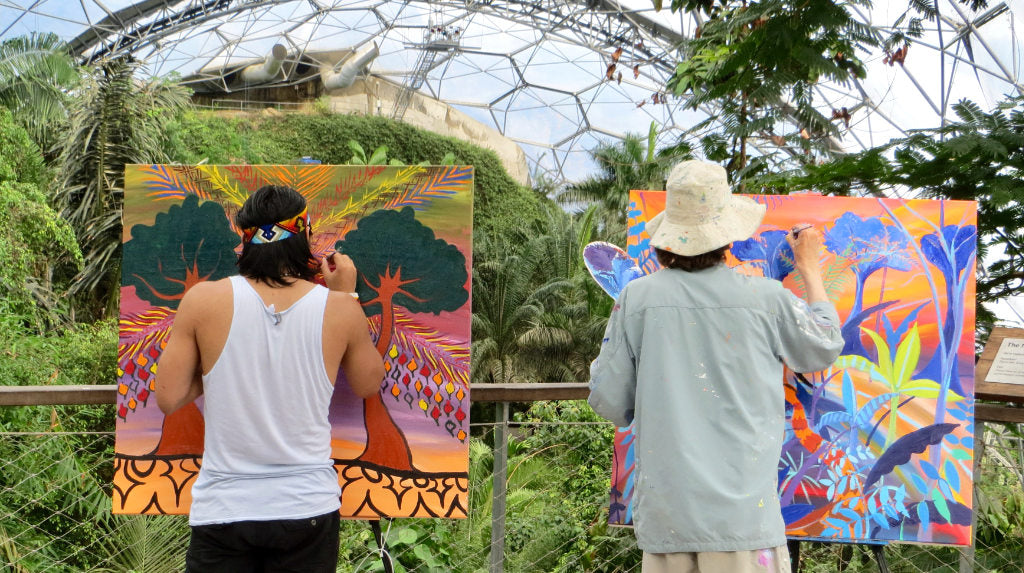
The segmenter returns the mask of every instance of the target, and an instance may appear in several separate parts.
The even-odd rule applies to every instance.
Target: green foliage
[[[385,543],[392,560],[394,573],[404,573],[408,571],[421,571],[427,573],[444,573],[453,570],[451,556],[456,540],[450,539],[449,528],[438,528],[428,521],[422,520],[403,520],[401,525],[390,527]],[[375,557],[366,569],[361,567],[358,571],[380,572],[385,570],[382,560]],[[370,547],[376,550],[376,540]]]
[[[111,512],[109,486],[112,476],[109,436],[99,436],[82,432],[112,432],[114,428],[113,404],[102,406],[12,407],[0,409],[0,432],[26,432],[22,435],[6,435],[0,442],[0,458],[10,461],[0,473],[0,552],[17,555],[16,563],[26,571],[93,571],[100,558],[95,549],[110,533]],[[84,385],[112,383],[116,378],[117,325],[116,320],[51,329],[41,334],[28,327],[15,315],[0,312],[0,385]]]
[[[691,147],[685,141],[657,151],[656,147],[657,125],[652,121],[646,138],[628,133],[622,141],[601,144],[590,152],[599,169],[599,173],[580,182],[568,185],[556,198],[562,204],[600,205],[601,209],[598,219],[598,227],[603,234],[611,236],[613,242],[624,243],[626,214],[630,190],[652,190],[663,189],[667,174],[676,163],[693,157]]]
[[[0,313],[14,315],[38,331],[63,319],[63,307],[60,299],[61,277],[74,272],[83,262],[72,230],[47,203],[43,190],[49,180],[39,151],[23,129],[14,124],[10,112],[0,107],[0,198]]]
[[[667,85],[670,91],[685,98],[685,105],[694,108],[710,104],[720,109],[718,119],[724,126],[723,137],[728,140],[729,172],[738,180],[747,176],[750,168],[748,142],[754,136],[769,138],[775,135],[775,126],[786,118],[814,138],[801,140],[809,152],[812,142],[825,143],[828,137],[837,134],[835,126],[812,106],[812,88],[821,81],[831,81],[844,84],[853,79],[865,77],[865,68],[857,53],[865,47],[878,45],[880,40],[877,31],[854,18],[851,9],[871,7],[867,0],[840,3],[832,0],[811,0],[795,3],[776,0],[753,2],[734,0],[672,0],[672,12],[701,10],[708,18],[692,39],[683,47],[683,55]],[[721,141],[711,139],[715,157],[723,155]]]
[[[565,382],[586,380],[589,374],[589,363],[597,354],[612,302],[590,277],[583,264],[582,248],[594,239],[594,221],[597,209],[592,208],[581,214],[571,215],[554,206],[547,206],[543,220],[521,235],[479,237],[475,246],[472,339],[472,380],[484,382],[524,382],[528,381]]]
[[[156,163],[165,160],[164,118],[173,115],[187,103],[187,90],[168,82],[155,81],[140,84],[135,75],[140,65],[124,60],[108,60],[94,66],[84,78],[70,111],[68,129],[59,143],[58,188],[54,201],[61,214],[74,228],[85,259],[85,266],[70,289],[87,317],[107,317],[116,314],[120,283],[121,215],[123,199],[124,165],[135,163]]]
[[[550,382],[576,382],[588,380],[591,361],[598,355],[612,301],[592,278],[583,263],[582,254],[584,247],[593,240],[593,231],[596,208],[592,208],[575,217],[555,208],[548,209],[546,223],[529,242],[531,259],[543,262],[536,269],[534,280],[541,285],[532,294],[541,311],[518,336],[517,344],[528,361],[529,379]]]
[[[821,165],[806,165],[803,170],[766,177],[761,182],[767,190],[780,191],[811,189],[828,194],[842,195],[859,193],[880,196],[893,195],[911,189],[926,198],[978,201],[978,262],[987,262],[995,254],[994,260],[977,279],[977,314],[980,327],[987,328],[995,322],[994,314],[984,305],[1024,292],[1024,177],[1024,98],[1012,96],[991,112],[985,112],[975,103],[965,100],[952,106],[958,118],[939,129],[918,131],[909,136],[870,150],[837,158]],[[947,220],[946,225],[959,223]]]
[[[453,138],[442,136],[382,117],[332,114],[261,114],[227,115],[210,112],[187,112],[173,122],[170,152],[172,160],[184,163],[197,163],[204,160],[214,164],[246,163],[269,163],[290,164],[304,156],[312,156],[326,164],[349,164],[355,152],[350,141],[362,150],[386,148],[386,156],[408,164],[446,164],[457,158],[460,164],[473,165],[475,169],[474,210],[474,233],[505,234],[529,225],[540,218],[540,203],[531,190],[520,185],[510,178],[493,152]]]
[[[537,286],[532,280],[536,262],[516,251],[513,239],[496,236],[476,239],[474,249],[473,299],[471,365],[471,379],[475,382],[525,382],[515,363],[521,357],[517,338],[542,311],[533,294]]]
[[[45,197],[32,185],[2,181],[0,185],[0,293],[2,297],[0,311],[20,316],[40,330],[57,317],[58,296],[54,291],[52,281],[54,267],[62,265],[72,268],[81,264],[81,255],[70,228],[45,202]]]
[[[348,144],[354,155],[349,159],[348,163],[354,165],[403,165],[402,161],[392,158],[389,163],[387,159],[387,147],[382,145],[375,149],[368,159],[364,149],[356,140],[350,140]]]
[[[41,152],[25,130],[16,124],[11,112],[7,108],[0,107],[0,153],[0,181],[7,181],[32,185],[38,188],[42,188],[48,183],[50,178],[46,170]]]
[[[360,143],[354,140],[349,140],[348,145],[353,154],[348,163],[354,165],[381,165],[402,166],[406,163],[396,158],[392,158],[388,161],[387,154],[388,150],[387,146],[379,146],[367,157],[366,152]],[[441,160],[435,163],[438,165],[456,165],[455,154],[450,151],[445,153]],[[431,161],[423,160],[417,164],[426,166],[431,165]]]
[[[0,315],[0,384],[16,386],[22,385],[65,384],[73,385],[110,384],[116,379],[117,324],[114,319],[90,324],[79,324],[61,329],[50,331],[43,335],[35,333],[20,323],[17,315]],[[24,431],[28,429],[8,427],[6,429]]]
[[[976,510],[978,514],[978,525],[976,536],[979,544],[991,547],[997,547],[1005,545],[1017,548],[1018,555],[1024,553],[1024,484],[1019,483],[1019,474],[1003,469],[983,481],[978,489]],[[1020,562],[1019,558],[1015,561]]]
[[[56,127],[66,118],[68,98],[66,92],[77,84],[79,77],[78,67],[59,37],[52,33],[33,33],[28,36],[7,39],[0,43],[0,106],[11,110],[17,123],[26,128],[34,140],[46,150],[56,141]]]
[[[891,57],[894,51],[912,44],[914,39],[922,38],[924,30],[923,21],[934,22],[939,16],[938,8],[933,0],[908,0],[906,10],[900,14],[889,28],[890,31],[883,44],[887,57]],[[965,5],[975,12],[987,8],[989,0],[958,0],[959,3]],[[974,62],[970,36],[964,36],[958,40],[963,43],[967,57]],[[973,25],[978,26],[982,25],[982,21],[976,21]],[[906,21],[905,32],[901,27]]]
[[[554,490],[553,501],[545,507],[538,518],[537,535],[545,537],[539,548],[550,548],[547,553],[536,551],[549,560],[538,560],[541,566],[533,567],[524,559],[519,570],[572,571],[633,571],[641,559],[631,531],[612,528],[607,525],[614,428],[605,422],[583,401],[563,401],[559,402],[534,402],[526,412],[514,416],[515,421],[521,423],[524,436],[516,448],[533,458],[541,458],[544,465],[556,468],[558,475],[547,488]]]
[[[146,573],[175,573],[183,570],[186,552],[190,536],[190,530],[186,516],[169,516],[119,515],[106,520],[107,531],[98,543],[98,553],[109,557],[103,565],[92,570],[97,573],[145,572]]]
[[[111,504],[109,494],[104,488],[110,477],[106,472],[96,471],[97,465],[109,454],[93,440],[91,446],[84,445],[90,437],[44,432],[37,434],[6,436],[0,443],[0,456],[6,460],[18,460],[7,464],[0,476],[0,541],[4,534],[17,542],[7,553],[23,548],[16,562],[29,571],[92,571],[97,563],[97,554],[81,549],[94,546],[101,541],[104,526],[110,521]],[[64,418],[54,409],[49,409],[49,429],[58,432],[76,429],[62,425]],[[32,427],[26,425],[17,428],[21,431]],[[113,413],[111,408],[107,418],[111,420]]]

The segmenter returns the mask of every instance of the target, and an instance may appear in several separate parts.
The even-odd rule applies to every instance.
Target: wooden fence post
[[[509,408],[509,402],[497,402],[497,417],[494,433],[492,485],[492,524],[490,554],[490,573],[504,573],[504,547],[506,508],[507,466],[507,435]]]

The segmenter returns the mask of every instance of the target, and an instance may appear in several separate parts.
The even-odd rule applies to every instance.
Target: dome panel
[[[503,96],[520,84],[519,77],[508,56],[474,53],[472,57],[456,56],[446,63],[443,72],[443,81],[438,82],[437,94],[443,99],[477,103],[485,105]]]
[[[492,108],[503,108],[508,116],[514,116],[514,121],[507,121],[502,131],[506,136],[518,141],[557,145],[562,141],[572,137],[584,128],[584,116],[578,99],[574,95],[552,90],[529,86],[517,90],[505,98],[492,104]]]
[[[277,42],[288,49],[286,77],[274,79],[280,84],[311,81],[313,67],[335,64],[356,49],[375,41],[381,53],[369,66],[369,73],[441,101],[463,104],[518,141],[532,141],[539,165],[548,154],[575,153],[592,140],[576,137],[587,132],[602,140],[629,132],[643,133],[653,119],[663,128],[659,141],[675,141],[687,128],[715,114],[716,110],[681,111],[678,100],[656,98],[675,67],[677,45],[695,32],[699,21],[692,15],[653,10],[649,0],[600,0],[588,5],[557,0],[497,0],[463,3],[414,0],[279,1],[274,3],[233,0],[200,3],[181,0],[4,0],[0,16],[0,39],[49,30],[68,41],[73,52],[84,59],[130,53],[146,61],[148,74],[160,75],[175,72],[197,85],[230,93],[238,87],[229,80],[244,66],[261,60]],[[937,0],[942,19],[925,23],[924,35],[895,61],[878,49],[862,56],[868,67],[867,79],[847,85],[822,84],[816,88],[815,105],[827,118],[837,113],[836,149],[854,151],[883,143],[912,129],[940,126],[958,100],[968,97],[989,109],[1009,93],[1024,93],[1018,77],[1022,51],[1016,33],[1024,0],[995,3],[975,14],[955,0]],[[904,7],[880,3],[857,17],[889,31]],[[552,166],[563,179],[578,179],[587,173],[574,171],[579,162],[559,159]],[[785,136],[800,131],[793,122],[776,127]],[[484,114],[475,107],[494,102],[496,109]]]

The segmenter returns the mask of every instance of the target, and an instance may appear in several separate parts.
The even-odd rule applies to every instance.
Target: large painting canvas
[[[202,462],[203,438],[202,398],[165,418],[157,407],[153,382],[181,297],[194,284],[238,274],[234,263],[242,245],[232,219],[249,194],[265,184],[289,185],[306,197],[312,221],[314,255],[321,256],[336,250],[352,257],[360,273],[358,290],[369,330],[388,372],[378,395],[364,401],[354,396],[340,373],[331,406],[332,453],[343,489],[341,515],[354,518],[403,517],[466,517],[468,483],[470,289],[473,167],[279,165],[275,166],[197,166],[135,165],[126,168],[116,436],[113,505],[115,513],[187,513],[191,502],[190,491]]]
[[[824,235],[822,266],[828,295],[838,308],[845,344],[841,357],[825,372],[785,375],[787,430],[778,469],[779,490],[788,536],[835,541],[900,541],[968,545],[971,538],[972,496],[976,203],[969,202],[808,196],[753,196],[768,207],[767,215],[756,236],[733,245],[727,264],[743,272],[771,277],[801,295],[801,282],[784,235],[797,222],[812,222]],[[618,284],[659,268],[645,231],[646,221],[664,209],[665,192],[641,191],[631,193],[627,265],[633,269],[613,268],[614,257],[606,257],[607,277]],[[632,428],[621,428],[616,432],[610,522],[629,525],[633,478]]]

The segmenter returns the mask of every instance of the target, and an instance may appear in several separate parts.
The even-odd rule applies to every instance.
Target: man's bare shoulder
[[[213,281],[202,281],[191,286],[186,292],[178,309],[179,313],[183,312],[204,312],[210,309],[222,308],[226,300],[232,296],[232,289],[230,277]]]
[[[186,296],[190,296],[194,298],[203,298],[227,294],[231,292],[232,289],[230,277],[212,281],[202,281],[195,284],[187,291]]]
[[[359,325],[365,325],[366,316],[359,302],[348,293],[330,291],[328,295],[326,309],[325,318],[328,322],[330,327],[348,330],[354,328]]]
[[[329,291],[327,302],[328,306],[345,316],[347,318],[351,318],[354,316],[365,317],[358,301],[351,294],[335,291]]]

